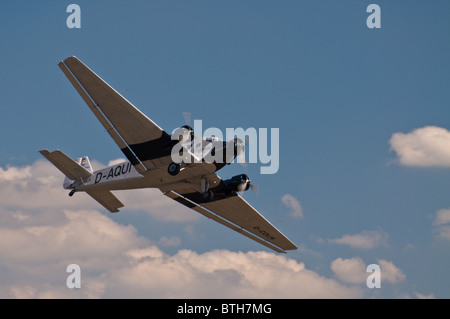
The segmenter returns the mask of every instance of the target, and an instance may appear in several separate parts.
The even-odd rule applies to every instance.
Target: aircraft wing
[[[281,253],[285,253],[285,250],[294,250],[298,247],[294,244],[239,195],[235,193],[230,195],[215,195],[209,202],[202,202],[202,194],[198,192],[180,184],[175,184],[171,187],[161,189],[165,195],[215,221],[234,230],[239,233],[252,239],[269,248]],[[217,175],[213,174],[223,183]],[[214,192],[214,187],[210,189]]]
[[[140,174],[150,169],[154,168],[162,164],[167,165],[171,163],[166,158],[164,163],[158,163],[158,160],[164,157],[170,156],[171,149],[176,141],[171,140],[171,136],[164,131],[156,124],[127,100],[123,96],[110,86],[76,57],[70,57],[59,63],[61,69],[107,131],[128,159],[135,167]]]

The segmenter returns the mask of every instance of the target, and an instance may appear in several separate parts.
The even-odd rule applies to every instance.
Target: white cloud
[[[31,176],[31,169],[29,166],[23,167],[25,168],[13,167],[10,166],[6,168],[6,170],[0,167],[0,180],[3,181],[8,181],[21,180]]]
[[[382,231],[362,231],[361,233],[352,235],[346,234],[340,238],[332,239],[328,239],[328,242],[338,244],[347,245],[354,248],[366,249],[370,249],[382,245],[387,245],[388,234]]]
[[[446,129],[434,126],[427,126],[425,127],[416,129],[413,131],[407,134],[399,132],[393,134],[390,140],[391,150],[394,150],[397,154],[400,164],[407,166],[435,166],[450,167],[450,132]]]
[[[122,158],[118,158],[120,159],[117,159],[109,161],[107,165],[105,165],[109,167],[110,166],[116,165],[121,163],[126,162],[126,160]],[[94,168],[94,170],[97,169],[99,168]]]
[[[303,210],[300,203],[297,198],[289,194],[285,194],[281,199],[284,205],[291,210],[290,216],[297,218],[302,218],[304,217],[303,212]]]
[[[355,257],[350,259],[346,259],[338,258],[331,263],[331,269],[339,279],[345,282],[356,284],[362,283],[366,281],[368,274],[366,271],[366,266],[362,259],[358,257]]]
[[[6,217],[0,232],[0,298],[106,298],[110,297],[163,298],[340,298],[359,298],[364,296],[364,291],[358,288],[344,286],[334,279],[328,279],[306,268],[304,264],[279,254],[264,252],[232,252],[225,250],[217,250],[200,254],[190,250],[182,250],[173,255],[168,255],[138,235],[135,227],[120,225],[98,211],[79,210],[75,211],[65,210],[59,217],[53,213],[42,213],[18,219],[16,213],[2,212]],[[68,275],[65,271],[66,267],[73,262],[81,266],[81,289],[70,290],[64,285]]]
[[[331,269],[339,279],[345,282],[355,284],[365,284],[370,272],[367,272],[367,266],[360,257],[353,257],[355,258],[346,259],[338,258],[331,263]],[[405,276],[401,270],[392,263],[392,262],[380,259],[381,260],[377,260],[377,264],[380,266],[381,274],[380,278],[382,282],[397,283],[404,280]]]
[[[182,240],[178,237],[174,236],[168,237],[164,236],[159,240],[158,245],[165,247],[176,246],[180,245],[181,241]]]
[[[38,161],[32,165],[21,168],[9,168],[0,172],[0,274],[0,298],[106,298],[110,297],[211,298],[364,298],[364,290],[357,287],[348,287],[334,279],[324,277],[306,268],[304,264],[286,256],[265,252],[233,252],[225,250],[216,250],[200,254],[190,250],[181,250],[172,255],[166,254],[154,245],[179,245],[180,239],[176,237],[164,237],[150,240],[139,235],[135,227],[122,225],[113,220],[110,214],[99,212],[97,203],[84,196],[68,197],[65,191],[61,189],[62,176],[46,162]],[[66,288],[66,266],[74,263],[81,266],[81,289]],[[165,211],[172,209],[171,203],[166,206],[159,204],[158,209]],[[4,178],[6,174],[15,178]]]
[[[434,221],[434,225],[439,225],[450,224],[450,209],[441,209],[436,212],[436,216]]]
[[[404,280],[406,277],[401,270],[392,263],[392,262],[384,260],[376,260],[379,265],[381,269],[381,282],[386,281],[392,283],[397,283]]]
[[[436,212],[436,215],[433,223],[434,227],[434,233],[437,238],[444,240],[449,240],[450,242],[450,209],[441,209]]]

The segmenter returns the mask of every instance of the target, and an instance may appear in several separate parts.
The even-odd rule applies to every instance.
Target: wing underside
[[[91,70],[76,57],[70,57],[59,63],[60,68],[92,111],[128,159],[141,174],[149,169],[153,169],[162,164],[167,165],[171,163],[167,159],[173,146],[176,141],[171,140],[171,137],[156,124],[127,100],[118,92]],[[159,163],[162,159],[163,163]]]
[[[298,248],[250,205],[238,194],[233,194],[225,197],[221,196],[205,203],[200,202],[201,194],[197,193],[187,193],[181,194],[173,190],[163,192],[165,195],[211,219],[245,236],[252,239],[265,246],[281,253],[285,253],[285,250],[294,250]]]

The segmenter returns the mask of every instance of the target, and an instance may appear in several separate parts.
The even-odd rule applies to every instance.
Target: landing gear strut
[[[209,189],[209,183],[205,177],[202,177],[200,187],[201,185],[202,198],[203,202],[208,202],[213,199],[214,193],[210,190]]]

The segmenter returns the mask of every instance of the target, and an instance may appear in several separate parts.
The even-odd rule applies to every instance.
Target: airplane
[[[215,137],[207,137],[202,139],[201,151],[209,150],[206,155],[202,153],[198,155],[194,150],[196,138],[190,125],[183,126],[170,135],[151,120],[76,57],[72,56],[61,61],[58,65],[85,102],[124,154],[128,161],[94,171],[87,156],[74,160],[59,150],[51,151],[41,149],[40,153],[65,175],[63,185],[64,189],[70,190],[69,197],[78,192],[85,192],[110,212],[115,213],[124,205],[111,191],[149,188],[157,188],[166,196],[227,227],[279,253],[297,249],[294,244],[238,194],[250,188],[251,182],[247,174],[241,174],[226,180],[221,179],[215,172],[221,169],[244,151],[245,147],[243,141],[237,138],[224,142]],[[181,159],[174,162],[174,149]],[[219,156],[211,156],[217,151],[223,151]]]

